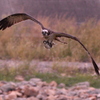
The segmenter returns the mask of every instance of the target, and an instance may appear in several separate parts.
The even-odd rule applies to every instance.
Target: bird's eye
[[[46,32],[42,32],[43,35],[46,35]]]

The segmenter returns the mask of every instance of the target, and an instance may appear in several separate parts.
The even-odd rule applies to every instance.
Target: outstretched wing
[[[39,21],[32,17],[24,13],[15,13],[17,14],[13,14],[5,18],[0,21],[0,30],[2,30],[6,29],[6,28],[11,26],[19,22],[30,19],[31,20],[35,22],[41,26],[41,28],[45,28],[44,27]]]
[[[95,61],[88,50],[87,49],[83,44],[84,43],[80,42],[81,41],[77,38],[69,34],[61,33],[54,33],[55,35],[55,37],[64,37],[73,39],[81,44],[81,45],[87,52],[91,59],[93,65],[96,73],[98,74],[96,75],[100,75],[99,71],[99,67],[97,65]]]

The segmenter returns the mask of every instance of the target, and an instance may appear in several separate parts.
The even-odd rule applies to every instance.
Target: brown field
[[[55,42],[55,44],[53,48],[49,50],[44,47],[42,41],[44,40],[41,33],[41,29],[40,26],[39,26],[33,22],[29,21],[27,21],[25,22],[19,23],[9,28],[4,31],[0,31],[0,58],[3,59],[13,59],[26,60],[24,59],[30,60],[34,59],[47,60],[54,60],[73,61],[82,61],[82,62],[86,61],[90,61],[88,56],[84,49],[80,46],[80,44],[71,39],[61,38],[69,44],[66,45],[61,43]],[[94,58],[97,62],[100,62],[100,49],[99,51],[100,45],[99,39],[100,37],[100,24],[99,20],[97,23],[95,19],[92,19],[88,20],[80,25],[77,25],[75,19],[67,19],[63,16],[59,17],[61,18],[55,17],[56,18],[42,17],[37,17],[37,18],[39,21],[40,19],[44,26],[55,31],[68,33],[75,36],[79,38],[82,43],[86,46],[91,53]]]

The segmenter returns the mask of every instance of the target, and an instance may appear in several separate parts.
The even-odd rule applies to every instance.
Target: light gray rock
[[[28,81],[31,81],[37,83],[43,81],[41,79],[37,78],[33,78]]]
[[[1,89],[3,92],[12,91],[10,90],[15,90],[15,89],[17,85],[14,83],[12,82],[8,82],[10,83],[4,84],[4,85],[0,87],[0,91]]]
[[[15,98],[17,99],[13,99],[16,100],[27,100],[27,98]]]
[[[82,82],[78,83],[74,86],[80,86],[89,87],[90,85],[90,83],[88,82]]]
[[[97,93],[97,98],[100,98],[100,92],[98,95]]]
[[[47,94],[46,96],[41,94],[38,94],[37,97],[37,99],[42,100],[47,100]]]
[[[38,85],[34,82],[30,80],[28,83],[29,84],[32,86],[36,86]]]
[[[37,98],[32,96],[32,97],[27,98],[27,100],[40,100]]]
[[[66,85],[63,83],[61,83],[57,86],[60,88],[65,88]]]

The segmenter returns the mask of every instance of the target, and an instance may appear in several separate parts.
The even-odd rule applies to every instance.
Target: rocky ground
[[[24,80],[25,79],[21,76],[18,76],[14,79],[18,82],[12,82],[0,81],[0,100],[100,100],[100,89],[98,89],[91,87],[90,86],[89,82],[85,82],[79,83],[71,87],[66,87],[65,84],[62,83],[58,84],[54,81],[48,83],[37,78],[33,78],[28,81]],[[92,67],[91,63],[87,63],[71,62],[56,62],[38,61],[34,61],[34,60],[30,62],[23,61],[9,60],[0,60],[0,67],[6,67],[4,66],[10,67],[14,67],[23,66],[25,64],[29,64],[27,65],[34,67],[32,66],[37,66],[37,70],[40,72],[52,72],[52,66],[56,64],[66,67],[71,67],[71,66],[80,68],[81,65],[81,68],[88,68]]]
[[[58,84],[54,81],[53,81],[49,83],[46,82],[41,80],[42,79],[37,78],[33,78],[28,81],[24,80],[21,76],[20,76],[16,77],[16,79],[17,81],[19,80],[20,82],[11,82],[0,81],[0,100],[100,100],[100,89],[96,89],[92,87],[89,86],[91,85],[87,82],[85,82],[79,83],[71,87],[66,87],[65,84],[62,83]]]

